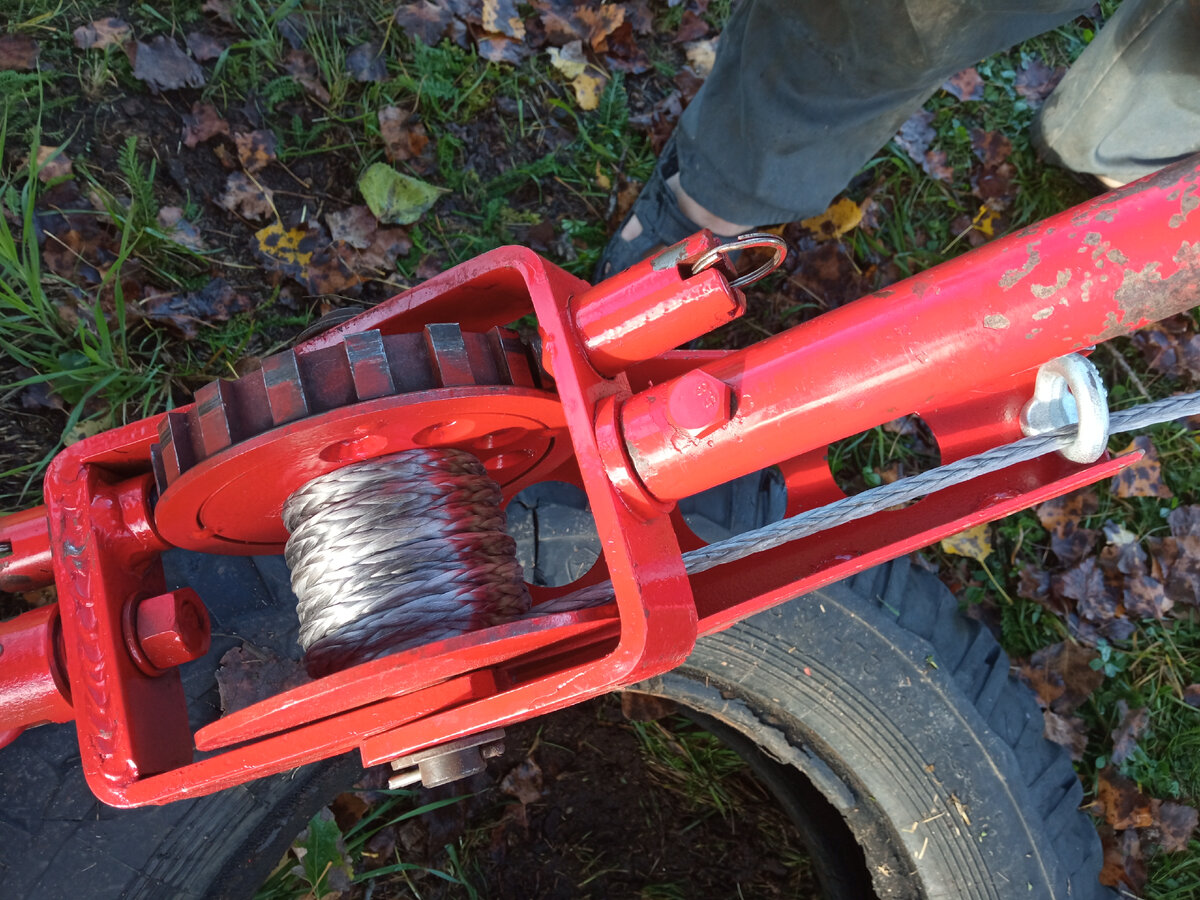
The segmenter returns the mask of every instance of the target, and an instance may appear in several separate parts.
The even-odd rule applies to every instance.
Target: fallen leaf
[[[717,38],[696,41],[685,45],[685,55],[689,65],[699,78],[704,79],[712,72],[716,57]]]
[[[1007,159],[1012,151],[1011,141],[999,131],[987,131],[976,128],[971,131],[970,136],[972,148],[976,155],[986,167],[997,167]]]
[[[618,4],[603,3],[593,6],[578,4],[570,0],[534,0],[531,4],[538,14],[550,43],[560,46],[578,38],[599,52],[605,49],[607,37],[623,24],[625,17],[625,9]]]
[[[696,41],[708,35],[710,27],[707,21],[695,11],[687,8],[681,18],[680,23],[675,33],[672,37],[672,41],[676,43],[686,43]]]
[[[1111,489],[1117,497],[1125,498],[1134,497],[1147,497],[1170,498],[1174,496],[1162,479],[1162,473],[1156,449],[1150,437],[1145,435],[1139,435],[1126,447],[1120,451],[1121,456],[1136,450],[1143,451],[1144,457],[1117,473],[1112,479]]]
[[[194,102],[190,113],[186,113],[182,116],[183,124],[183,138],[185,146],[192,148],[218,135],[229,135],[230,127],[227,121],[222,118],[214,106],[210,103]]]
[[[309,886],[308,896],[338,900],[349,891],[354,873],[342,833],[338,828],[333,813],[324,807],[310,820],[308,825],[294,841],[291,850],[300,863],[289,870],[291,874]]]
[[[1200,537],[1200,505],[1182,505],[1171,511],[1167,518],[1171,534],[1177,537],[1186,537],[1191,536]]]
[[[201,7],[202,11],[210,13],[214,15],[223,22],[231,26],[235,24],[233,9],[233,0],[205,0]]]
[[[1149,575],[1138,575],[1127,580],[1125,586],[1123,600],[1128,615],[1135,618],[1146,619],[1161,619],[1174,607],[1174,601],[1167,597],[1165,587],[1161,582]]]
[[[1017,93],[1026,100],[1030,107],[1036,109],[1043,104],[1066,73],[1066,67],[1049,68],[1040,58],[1030,56],[1017,71],[1014,86]]]
[[[532,55],[533,51],[524,41],[511,38],[501,34],[487,34],[479,37],[476,43],[476,49],[481,57],[493,62],[517,65]]]
[[[431,2],[431,0],[417,0],[417,2],[399,5],[394,14],[393,21],[406,33],[428,46],[434,46],[447,36],[456,20],[455,14],[449,2]]]
[[[322,104],[328,104],[330,100],[330,94],[320,79],[319,70],[315,59],[312,54],[300,49],[292,48],[285,57],[283,69],[315,99]]]
[[[1082,760],[1087,744],[1087,730],[1083,719],[1075,716],[1064,716],[1047,709],[1043,711],[1044,719],[1044,737],[1067,749],[1072,760],[1077,761]]]
[[[1091,555],[1098,536],[1098,531],[1081,527],[1077,522],[1067,521],[1054,528],[1051,532],[1050,539],[1051,549],[1062,564],[1069,565],[1077,563]]]
[[[517,8],[516,0],[482,0],[481,20],[483,27],[487,32],[498,33],[519,41],[525,38],[526,30],[523,20]]]
[[[821,241],[838,239],[853,230],[862,221],[863,213],[862,208],[852,200],[845,196],[836,200],[824,213],[801,221],[801,225],[813,232],[814,240]]]
[[[382,53],[382,45],[378,42],[368,42],[355,47],[346,55],[346,65],[347,71],[357,82],[381,82],[387,79],[386,61]]]
[[[1090,556],[1064,572],[1056,575],[1052,579],[1052,586],[1055,594],[1076,601],[1076,608],[1080,617],[1096,623],[1102,623],[1113,617],[1116,611],[1116,599],[1109,596],[1102,572],[1095,558]]]
[[[387,106],[378,111],[378,120],[388,159],[392,161],[404,161],[421,156],[430,142],[425,127],[416,117],[394,106]]]
[[[1175,802],[1154,800],[1152,805],[1154,816],[1154,828],[1158,842],[1165,852],[1179,853],[1188,852],[1191,837],[1200,823],[1200,815],[1194,807]]]
[[[163,323],[177,331],[186,339],[193,339],[198,336],[202,324],[228,321],[233,315],[252,309],[255,303],[249,296],[238,292],[222,278],[212,279],[202,290],[184,293],[153,294],[130,306],[134,314],[141,318]]]
[[[978,101],[984,98],[984,82],[975,67],[971,66],[958,72],[943,83],[942,88],[961,101]]]
[[[331,240],[344,242],[357,249],[365,249],[371,246],[378,226],[378,222],[367,206],[358,205],[345,210],[332,212],[326,215],[326,222],[329,228]]]
[[[15,34],[0,35],[0,70],[31,71],[37,67],[39,55],[39,46],[36,40],[27,35]]]
[[[381,223],[409,224],[418,220],[437,200],[444,190],[403,174],[382,163],[375,163],[367,169],[358,182],[359,189],[367,205]]]
[[[928,110],[920,109],[901,125],[900,129],[893,139],[913,161],[921,165],[925,164],[925,156],[936,134],[932,126],[934,114]]]
[[[1034,653],[1028,664],[1019,669],[1018,674],[1037,694],[1043,705],[1062,715],[1069,715],[1091,696],[1104,680],[1104,672],[1091,668],[1091,661],[1100,657],[1095,650],[1081,646],[1073,641],[1064,641],[1041,649]]]
[[[91,49],[102,50],[112,46],[121,46],[132,37],[132,27],[128,22],[116,17],[106,17],[76,28],[73,33],[75,46],[80,49]]]
[[[307,268],[316,250],[327,241],[322,230],[309,222],[288,229],[277,221],[255,232],[256,250],[272,269],[279,271],[302,283],[307,279]]]
[[[1097,773],[1097,806],[1106,822],[1115,829],[1144,828],[1152,825],[1151,799],[1137,789],[1136,783],[1131,779],[1118,773],[1110,766]]]
[[[632,74],[638,74],[648,71],[652,66],[650,58],[638,43],[634,33],[635,29],[629,17],[630,7],[626,6],[626,21],[606,37],[605,63],[609,68]]]
[[[268,188],[256,182],[242,172],[235,172],[228,177],[225,190],[217,202],[224,208],[249,220],[264,220],[274,215],[273,192]]]
[[[599,70],[592,67],[572,81],[572,86],[577,102],[582,110],[589,111],[597,108],[609,76]]]
[[[341,832],[346,833],[365,817],[372,807],[360,794],[351,792],[342,792],[328,805]]]
[[[507,773],[501,781],[499,787],[502,792],[516,798],[523,806],[540,800],[543,794],[544,777],[541,768],[532,758],[527,756],[523,761]]]
[[[59,178],[70,177],[73,173],[72,161],[63,151],[64,147],[44,146],[39,147],[36,156],[36,161],[38,172],[38,178],[43,184]]]
[[[227,50],[227,42],[209,34],[192,30],[186,37],[186,45],[189,51],[197,61],[202,62],[217,59]]]
[[[139,41],[132,43],[133,76],[147,85],[153,93],[169,90],[203,87],[206,83],[206,75],[199,65],[186,54],[172,38],[160,35],[152,39],[149,44]]]
[[[1117,834],[1109,826],[1101,825],[1100,829],[1103,851],[1103,864],[1098,879],[1103,885],[1114,888],[1128,888],[1139,894],[1144,885],[1146,876],[1138,832],[1132,828]]]
[[[583,45],[581,40],[575,40],[560,48],[556,47],[549,48],[547,52],[550,58],[551,65],[568,79],[572,80],[583,74],[589,63],[583,51]]]
[[[269,130],[257,130],[249,132],[233,132],[232,136],[237,147],[239,160],[246,171],[253,174],[259,172],[276,159],[276,138],[273,132]]]
[[[164,233],[167,239],[179,245],[196,252],[202,252],[207,249],[195,225],[184,218],[184,210],[179,207],[161,207],[157,216],[157,223]]]
[[[649,694],[625,691],[620,693],[621,706],[622,714],[626,720],[638,722],[657,721],[673,714],[677,711],[677,705],[674,701]]]
[[[948,184],[952,183],[954,175],[953,168],[949,166],[946,151],[932,149],[925,152],[924,158],[921,162],[921,167],[926,174],[935,179]]]
[[[1149,710],[1145,707],[1130,710],[1128,706],[1124,700],[1118,700],[1118,711],[1121,716],[1121,720],[1118,726],[1111,734],[1114,744],[1110,759],[1113,765],[1119,765],[1126,759],[1136,746],[1138,739],[1146,729],[1149,719]]]
[[[948,553],[968,557],[983,562],[992,552],[992,546],[990,538],[990,529],[988,523],[982,523],[941,541],[941,548]]]
[[[354,263],[354,270],[361,273],[369,271],[384,272],[394,272],[398,257],[407,255],[413,246],[406,230],[402,228],[378,228],[370,246],[364,250],[359,252]]]
[[[1052,530],[1064,523],[1070,522],[1077,525],[1080,519],[1096,514],[1100,509],[1099,497],[1092,488],[1084,488],[1045,502],[1036,507],[1035,512],[1042,526],[1048,530]]]

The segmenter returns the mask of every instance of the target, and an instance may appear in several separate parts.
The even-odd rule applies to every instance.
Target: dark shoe
[[[675,196],[665,182],[679,170],[673,135],[664,147],[654,171],[639,195],[628,215],[609,240],[595,268],[593,281],[597,282],[623,271],[644,259],[657,249],[670,246],[701,230],[700,226],[688,219],[680,210]],[[620,234],[635,215],[642,226],[642,232],[633,240],[624,240]]]

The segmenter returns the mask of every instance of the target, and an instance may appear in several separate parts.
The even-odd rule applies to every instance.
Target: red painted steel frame
[[[903,510],[885,512],[688,579],[679,552],[699,543],[672,511],[674,499],[770,464],[780,464],[788,487],[789,514],[839,496],[822,457],[824,444],[910,411],[919,412],[931,426],[947,461],[1018,437],[1016,412],[1030,392],[1031,368],[1054,357],[1191,307],[1200,275],[1200,160],[1192,160],[738,353],[661,353],[694,334],[696,320],[680,311],[696,304],[705,327],[745,302],[716,269],[692,277],[685,267],[644,264],[595,289],[520,248],[502,248],[445,273],[305,344],[298,353],[332,345],[355,331],[405,332],[446,320],[479,332],[535,311],[574,452],[573,463],[537,475],[578,481],[586,488],[604,547],[603,561],[583,582],[611,578],[616,603],[492,628],[367,663],[281,694],[190,734],[177,669],[150,675],[131,658],[126,611],[134,601],[162,592],[161,540],[150,509],[149,447],[156,439],[160,416],[85,440],[58,455],[46,476],[46,509],[0,522],[0,538],[12,551],[0,574],[44,583],[48,547],[58,592],[69,688],[54,681],[49,618],[17,628],[37,651],[25,669],[11,669],[0,654],[0,693],[10,673],[43,686],[24,716],[64,717],[71,697],[87,780],[100,799],[117,806],[159,803],[216,790],[357,747],[370,764],[565,706],[671,668],[687,655],[697,634],[715,631],[771,604],[950,534],[1113,474],[1130,458],[1080,467],[1051,456],[952,488]],[[688,241],[689,256],[713,244],[704,232]],[[28,721],[0,717],[0,739]],[[194,762],[193,747],[218,753]],[[641,330],[654,308],[665,314]]]

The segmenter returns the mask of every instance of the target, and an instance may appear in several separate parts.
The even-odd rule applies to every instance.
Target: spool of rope
[[[298,606],[306,668],[315,677],[401,650],[519,618],[531,607],[513,539],[505,533],[500,488],[490,479],[479,460],[468,452],[450,449],[416,449],[350,465],[310,481],[287,499],[282,518],[291,535],[285,549]]]

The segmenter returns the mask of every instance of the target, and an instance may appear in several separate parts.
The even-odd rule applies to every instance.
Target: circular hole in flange
[[[787,497],[783,476],[777,467],[771,467],[751,473],[679,501],[678,508],[689,529],[704,542],[713,543],[782,519],[786,511]]]
[[[579,579],[593,567],[601,552],[600,540],[585,492],[574,485],[565,482],[549,481],[535,484],[519,492],[506,506],[507,530],[516,542],[518,559],[522,566],[525,578],[530,584],[553,587],[569,584]]]
[[[829,445],[826,457],[835,482],[845,494],[852,495],[938,467],[941,462],[937,441],[926,423],[917,414],[909,414]]]
[[[359,437],[346,439],[329,445],[322,449],[319,454],[320,458],[327,462],[352,462],[372,458],[380,454],[387,446],[387,439],[380,435],[364,435]]]
[[[458,420],[452,420],[425,427],[414,434],[412,439],[415,444],[426,446],[458,442],[470,436],[476,428],[475,422],[467,418]]]

